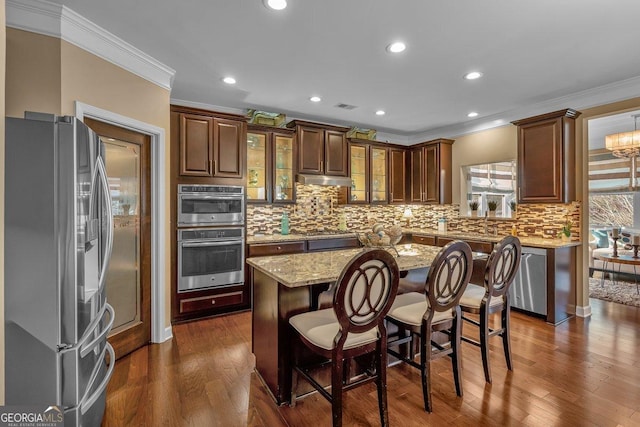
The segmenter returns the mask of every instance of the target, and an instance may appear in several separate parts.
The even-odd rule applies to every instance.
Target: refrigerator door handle
[[[107,268],[111,257],[114,233],[114,227],[111,202],[112,203],[106,171],[103,159],[99,156],[97,159],[97,167],[106,200],[107,218],[108,218],[107,237],[106,249],[104,255],[103,261],[98,283],[98,289],[102,289],[106,279]]]
[[[85,233],[86,239],[85,244],[89,246],[84,250],[88,251],[93,245],[93,241],[97,239],[98,233],[98,228],[96,224],[98,221],[94,219],[94,208],[96,192],[96,182],[98,178],[98,167],[95,167],[92,172],[91,176],[89,194],[89,210],[85,227],[86,228]]]
[[[105,311],[109,311],[109,322],[106,326],[95,339],[88,343],[86,341],[91,334],[86,335],[79,343],[80,357],[83,358],[105,339],[107,334],[109,333],[113,325],[115,318],[115,313],[113,307],[107,303],[105,305]],[[98,319],[101,320],[104,316],[104,312]]]
[[[89,408],[91,408],[106,388],[115,368],[115,353],[112,346],[107,342],[104,350],[103,351],[103,359],[106,352],[108,350],[110,358],[109,365],[107,372],[105,376],[102,380],[100,384],[92,395],[88,397],[85,395],[81,401],[80,406],[80,411],[83,416]],[[92,388],[93,382],[87,387],[87,392]]]

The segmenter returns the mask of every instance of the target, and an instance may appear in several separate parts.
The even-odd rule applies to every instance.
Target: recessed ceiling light
[[[480,78],[482,75],[482,73],[477,71],[473,71],[466,74],[465,74],[464,78],[467,80],[474,80]]]
[[[268,8],[275,10],[282,10],[286,8],[287,6],[287,1],[285,0],[263,0],[264,5]]]
[[[316,103],[321,101],[321,98],[317,96],[313,96],[308,99],[312,102],[316,102]]]
[[[386,114],[387,113],[383,110],[377,110],[375,114],[379,116],[382,116]]]
[[[398,53],[402,52],[406,49],[406,45],[402,42],[394,42],[386,47],[386,51],[393,53]]]
[[[466,115],[471,118],[473,117],[477,117],[478,115],[478,113],[476,112],[471,112]]]
[[[235,78],[231,77],[225,77],[224,79],[223,77],[223,82],[227,84],[232,85],[236,83],[236,82]]]

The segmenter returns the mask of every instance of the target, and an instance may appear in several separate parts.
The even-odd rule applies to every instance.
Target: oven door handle
[[[184,200],[186,199],[189,200],[218,200],[216,199],[225,200],[243,200],[243,196],[225,195],[216,196],[206,195],[187,195],[183,194],[179,197]]]
[[[207,242],[199,242],[181,243],[182,248],[197,247],[202,247],[223,246],[227,246],[231,243],[238,243],[242,244],[242,239],[232,239],[228,240],[217,241]]]

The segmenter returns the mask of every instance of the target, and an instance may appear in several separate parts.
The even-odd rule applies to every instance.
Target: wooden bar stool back
[[[480,347],[486,383],[492,383],[489,361],[489,351],[488,340],[490,336],[502,336],[504,353],[508,370],[513,370],[511,353],[509,324],[510,320],[510,304],[509,289],[514,280],[515,276],[520,265],[521,255],[521,245],[519,239],[513,236],[507,236],[495,246],[487,261],[484,274],[484,285],[469,284],[460,302],[461,310],[466,313],[478,314],[478,321],[463,315],[463,320],[474,325],[479,328],[479,342],[463,335],[462,340]],[[501,316],[501,324],[500,328],[493,329],[489,327],[489,315],[500,312]]]
[[[401,335],[396,339],[390,340],[388,346],[393,347],[408,343],[412,346],[408,356],[390,348],[388,352],[404,362],[420,370],[425,411],[432,412],[431,385],[431,375],[430,370],[431,360],[448,355],[452,361],[453,373],[457,396],[462,396],[460,360],[461,313],[459,302],[470,278],[472,269],[472,251],[468,244],[462,241],[453,241],[443,247],[433,261],[427,275],[426,282],[422,292],[410,292],[398,296],[387,316],[387,320],[397,326],[400,331],[406,331],[410,334],[405,337]],[[414,362],[413,339],[420,339],[420,363]]]
[[[387,336],[384,318],[391,306],[397,293],[399,274],[397,263],[390,253],[382,249],[373,249],[364,251],[352,259],[343,270],[338,280],[332,308],[303,313],[292,317],[289,322],[294,332],[293,336],[299,338],[298,342],[329,361],[331,368],[331,394],[311,374],[319,365],[304,365],[297,360],[299,352],[295,352],[292,367],[292,389],[290,405],[294,407],[296,398],[297,378],[299,374],[313,385],[332,405],[333,426],[342,426],[343,395],[344,391],[372,381],[376,381],[381,425],[388,426],[388,415],[386,389],[387,345]],[[367,354],[372,354],[375,361],[375,371],[371,369],[371,365],[367,366],[363,378],[351,381],[345,370],[345,361]],[[326,360],[322,364],[327,365]]]

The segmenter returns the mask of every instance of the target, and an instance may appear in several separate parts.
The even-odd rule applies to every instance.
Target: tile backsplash
[[[415,205],[411,204],[387,205],[338,205],[338,188],[321,186],[296,184],[297,200],[296,204],[282,205],[266,204],[249,204],[247,208],[247,232],[249,236],[257,233],[272,234],[279,233],[282,214],[288,212],[291,233],[311,231],[322,229],[337,229],[340,216],[345,215],[348,229],[352,231],[364,231],[369,229],[371,224],[377,222],[385,224],[406,224],[403,214],[406,208],[410,208],[413,215],[409,227],[436,231],[438,219],[444,217],[447,221],[449,231],[484,232],[485,223],[484,218],[460,217],[458,205]],[[519,204],[515,218],[489,219],[487,223],[490,229],[495,228],[498,235],[510,234],[513,225],[516,225],[518,235],[528,237],[556,238],[567,218],[572,220],[572,239],[580,240],[580,201],[567,204]]]

